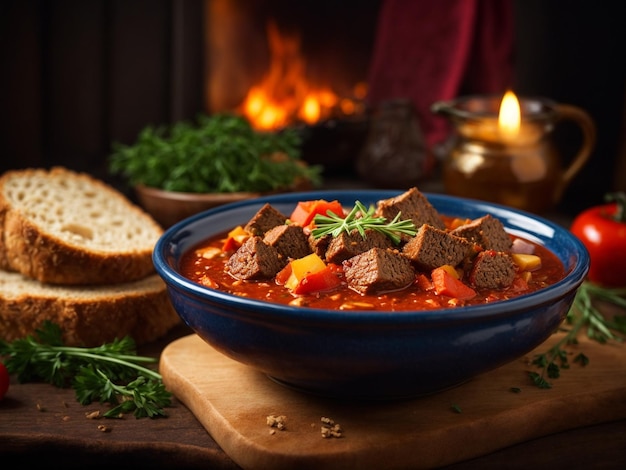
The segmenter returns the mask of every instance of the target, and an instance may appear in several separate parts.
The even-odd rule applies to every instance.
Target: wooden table
[[[5,463],[10,456],[23,467],[42,463],[47,466],[69,469],[128,467],[137,466],[154,468],[201,469],[232,469],[239,468],[220,447],[187,407],[175,398],[166,418],[153,420],[128,417],[118,420],[88,419],[86,413],[105,409],[98,404],[83,406],[76,401],[73,390],[59,389],[47,384],[18,384],[13,377],[9,392],[0,403],[0,455]],[[570,469],[584,468],[621,469],[626,468],[626,418],[549,435],[500,450],[494,453],[445,467],[450,470],[535,468]],[[186,327],[181,325],[159,341],[140,349],[138,353],[158,357],[163,349],[174,340],[193,333]],[[566,227],[570,220],[557,216],[549,216]],[[332,185],[328,188],[352,188],[343,181]],[[440,187],[427,185],[421,190],[439,192]]]
[[[0,456],[13,458],[23,466],[45,463],[66,468],[111,468],[116,465],[132,466],[137,465],[154,468],[225,469],[239,468],[220,448],[192,413],[175,398],[172,407],[167,409],[169,417],[153,420],[128,417],[118,420],[86,418],[86,413],[104,408],[98,404],[83,406],[76,401],[72,390],[58,389],[48,384],[19,384],[12,380],[9,392],[0,404]],[[454,470],[497,468],[601,468],[608,469],[626,468],[626,419],[563,432],[510,447],[482,457],[446,467]],[[169,342],[192,333],[185,327],[180,326],[160,341],[141,349],[139,353],[156,356]]]

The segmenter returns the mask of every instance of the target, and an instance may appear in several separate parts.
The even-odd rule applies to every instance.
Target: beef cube
[[[248,222],[244,227],[248,231],[253,235],[262,237],[267,231],[276,226],[285,224],[288,217],[266,202]]]
[[[251,280],[272,279],[287,263],[287,259],[281,255],[275,248],[263,242],[261,238],[256,235],[247,239],[235,253],[231,255],[225,266],[225,270],[232,276],[238,279],[245,280]]]
[[[415,271],[410,261],[397,251],[376,247],[350,258],[343,263],[343,268],[346,280],[350,288],[362,294],[373,294],[402,289],[410,285],[415,280]]]
[[[456,266],[473,253],[473,244],[464,238],[458,237],[440,229],[424,224],[418,230],[417,234],[404,245],[402,249],[402,253],[415,264],[419,270],[429,271],[445,264]]]
[[[510,251],[512,247],[512,239],[505,230],[501,221],[495,217],[488,214],[463,225],[451,231],[452,234],[466,239],[480,246],[485,250]]]
[[[333,238],[332,235],[327,234],[316,239],[312,234],[309,234],[308,241],[311,251],[316,254],[322,259],[325,259],[327,250],[330,243]]]
[[[344,231],[338,236],[331,239],[326,252],[325,259],[327,263],[341,264],[341,262],[375,247],[380,248],[392,248],[393,242],[384,234],[375,230],[367,229],[364,237],[355,229],[349,234]]]
[[[510,254],[505,252],[492,250],[486,250],[479,253],[475,259],[468,278],[471,285],[476,288],[500,289],[510,286],[514,279],[516,271],[516,266]]]
[[[416,227],[421,227],[424,223],[440,229],[445,229],[445,225],[443,220],[437,211],[428,200],[417,188],[413,187],[400,195],[389,199],[378,201],[375,214],[391,220],[401,211],[400,218],[404,220],[408,219],[412,220]]]
[[[263,241],[267,244],[274,247],[278,252],[286,258],[298,259],[310,254],[312,251],[308,243],[308,238],[301,226],[283,224],[285,225],[279,225],[267,231],[264,236]]]

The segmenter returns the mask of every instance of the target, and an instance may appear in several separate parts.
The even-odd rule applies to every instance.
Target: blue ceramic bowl
[[[280,305],[231,295],[199,285],[183,277],[178,270],[181,254],[206,238],[248,221],[265,202],[289,216],[297,201],[319,199],[338,200],[350,208],[357,199],[367,205],[397,195],[403,191],[385,190],[295,192],[220,206],[188,218],[169,228],[156,244],[153,257],[156,269],[167,285],[171,302],[183,321],[207,343],[230,358],[263,372],[276,381],[296,389],[327,396],[362,399],[395,399],[433,393],[462,383],[521,357],[543,343],[563,321],[588,270],[589,258],[584,246],[567,230],[549,221],[521,211],[490,203],[434,194],[424,194],[441,214],[470,218],[491,214],[502,221],[507,231],[543,245],[555,253],[565,266],[566,275],[563,280],[543,290],[513,299],[484,305],[432,311],[389,312],[323,310]]]

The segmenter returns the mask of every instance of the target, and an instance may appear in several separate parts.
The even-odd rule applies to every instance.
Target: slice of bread
[[[134,282],[94,286],[65,286],[45,284],[17,273],[0,270],[0,340],[11,341],[32,334],[47,320],[59,325],[63,335],[64,345],[93,347],[130,335],[138,345],[149,343],[164,335],[180,322],[180,318],[174,310],[169,300],[164,282],[156,273]]]
[[[67,285],[108,284],[134,281],[153,273],[152,251],[163,230],[152,217],[114,188],[84,173],[79,173],[60,167],[49,169],[29,169],[9,171],[0,177],[0,268],[20,273],[42,282]]]

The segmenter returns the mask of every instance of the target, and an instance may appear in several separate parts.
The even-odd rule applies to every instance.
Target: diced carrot
[[[222,251],[227,252],[232,251],[236,251],[240,246],[236,240],[232,237],[227,237],[222,246]]]
[[[456,279],[446,270],[441,267],[435,269],[431,272],[431,276],[435,291],[439,295],[443,295],[464,300],[468,300],[476,296],[476,292],[471,288],[458,279]]]
[[[285,285],[292,273],[291,265],[289,262],[283,269],[276,274],[275,279],[276,283],[280,285]]]
[[[308,274],[303,278],[299,282],[293,290],[294,293],[298,295],[310,294],[316,292],[328,291],[336,288],[341,285],[341,278],[336,274],[332,268],[326,266],[323,270]]]
[[[337,200],[331,201],[321,200],[305,201],[299,202],[289,218],[292,223],[305,227],[310,226],[316,214],[326,215],[328,211],[330,211],[340,216],[343,216],[343,207]]]
[[[428,291],[433,289],[433,285],[431,281],[425,274],[421,273],[417,275],[415,283],[421,290]]]
[[[291,223],[297,224],[301,226],[305,226],[308,225],[307,220],[310,222],[309,218],[310,216],[310,210],[312,206],[313,201],[300,201],[295,208],[289,217]]]
[[[222,246],[222,251],[233,251],[237,250],[250,235],[242,226],[237,226],[229,232]]]
[[[443,265],[439,268],[443,269],[456,279],[459,279],[460,277],[458,272],[454,266],[447,264],[445,265]]]

